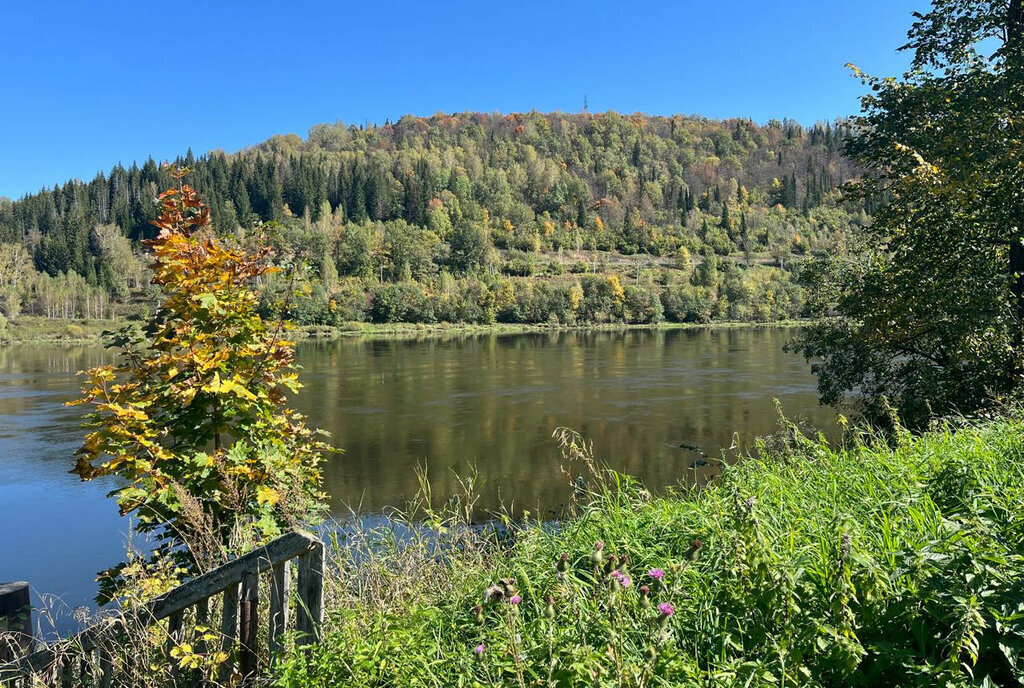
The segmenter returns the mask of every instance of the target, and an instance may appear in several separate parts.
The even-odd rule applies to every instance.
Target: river
[[[304,388],[295,402],[315,426],[324,428],[344,454],[330,458],[325,468],[325,487],[334,513],[343,518],[353,510],[368,514],[405,505],[418,489],[417,466],[425,468],[435,500],[443,500],[457,490],[459,475],[478,474],[481,513],[503,506],[551,516],[570,493],[552,431],[564,425],[592,440],[596,456],[618,470],[640,477],[651,489],[707,481],[718,471],[691,447],[701,447],[711,459],[777,429],[776,397],[789,417],[832,432],[836,413],[817,403],[813,378],[802,358],[782,351],[793,330],[764,328],[711,328],[661,331],[586,332],[359,339],[303,343],[297,348]],[[89,603],[95,592],[94,573],[123,559],[130,525],[106,494],[114,485],[108,481],[82,483],[68,472],[82,434],[79,409],[64,406],[78,391],[78,371],[113,359],[101,346],[22,345],[0,348],[0,581],[29,580],[40,602],[59,616],[58,629],[70,630],[69,610]]]

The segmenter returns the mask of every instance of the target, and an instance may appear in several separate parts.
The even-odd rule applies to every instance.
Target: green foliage
[[[434,322],[435,318],[431,301],[417,282],[408,281],[382,285],[374,289],[371,296],[371,314],[375,322],[391,323],[398,322],[425,323]]]
[[[468,686],[480,685],[697,686],[1012,686],[1024,680],[1024,422],[1018,411],[1005,420],[958,427],[946,425],[916,438],[903,430],[887,440],[853,431],[838,449],[789,427],[763,442],[757,454],[725,469],[720,479],[700,492],[656,497],[622,476],[596,468],[568,518],[555,528],[539,523],[480,531],[467,527],[465,509],[444,514],[427,509],[426,527],[389,526],[354,539],[337,552],[345,576],[331,581],[326,643],[309,657],[297,651],[282,662],[277,681],[280,686]],[[568,456],[589,462],[582,439],[568,435]],[[671,603],[674,613],[665,619],[657,609]]]
[[[144,337],[127,330],[115,335],[111,344],[121,349],[120,363],[90,369],[79,404],[88,405],[87,434],[73,472],[86,481],[109,474],[120,478],[116,495],[122,514],[132,514],[138,531],[152,534],[192,570],[207,568],[222,561],[234,545],[265,541],[292,526],[314,517],[319,509],[320,457],[328,448],[306,425],[302,415],[287,407],[286,393],[299,390],[292,349],[282,323],[268,324],[260,316],[253,282],[278,270],[270,262],[270,249],[251,254],[227,247],[208,234],[209,212],[190,187],[181,185],[160,195],[163,211],[156,221],[160,234],[151,241],[153,281],[163,289],[160,307],[143,327]]]
[[[510,287],[495,286],[493,274],[551,282],[544,295],[572,288],[557,278],[562,272],[615,274],[623,254],[673,258],[683,249],[693,257],[707,249],[722,262],[774,263],[787,272],[795,266],[794,256],[820,254],[859,217],[858,209],[835,206],[835,188],[857,171],[837,150],[849,131],[845,123],[804,128],[789,120],[760,126],[746,120],[531,112],[505,116],[467,113],[426,118],[406,117],[384,126],[348,127],[339,124],[315,126],[305,141],[295,135],[277,137],[234,155],[186,156],[195,188],[211,203],[212,226],[217,235],[252,238],[259,224],[274,224],[279,250],[302,258],[308,270],[295,277],[306,298],[287,315],[304,324],[325,325],[361,309],[330,310],[330,302],[356,304],[348,292],[339,299],[339,279],[359,279],[368,302],[382,283],[415,282],[434,303],[436,318],[484,322],[502,312],[516,322],[590,323],[590,313],[569,312],[533,301],[534,289],[513,278]],[[155,300],[138,257],[139,241],[152,236],[154,190],[171,184],[170,174],[150,161],[140,167],[117,167],[87,183],[74,181],[0,206],[0,243],[21,247],[20,263],[27,257],[28,276],[9,289],[3,284],[5,253],[0,251],[0,309],[61,318],[115,316],[140,301]],[[503,290],[524,296],[522,302],[506,309],[473,303],[455,304],[453,291],[437,298],[445,270],[458,280],[474,277],[486,281],[495,301]],[[786,204],[775,207],[769,198],[774,178],[786,179]],[[714,318],[743,317],[723,302],[711,312]],[[264,303],[273,304],[284,287],[271,278]],[[620,311],[593,311],[609,322],[629,318]],[[684,280],[699,261],[680,262]],[[773,310],[746,306],[754,320]],[[650,282],[637,279],[637,288],[650,289]],[[631,276],[620,274],[624,289]]]
[[[849,140],[849,153],[871,172],[856,189],[873,209],[873,218],[856,253],[821,259],[806,273],[818,314],[837,316],[806,331],[798,346],[816,364],[822,401],[833,405],[852,392],[860,409],[873,419],[884,418],[888,398],[908,424],[921,428],[933,413],[972,412],[1018,389],[1024,369],[1024,212],[1019,193],[1024,179],[1024,122],[1019,118],[1024,97],[1024,19],[1019,1],[952,0],[933,3],[933,9],[914,23],[907,48],[914,51],[914,69],[899,80],[863,77],[873,92],[862,100],[863,114],[855,120],[857,135]],[[975,51],[988,48],[995,51],[985,56]]]

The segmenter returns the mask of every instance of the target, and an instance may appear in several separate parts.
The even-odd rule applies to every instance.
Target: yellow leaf
[[[268,504],[275,505],[280,501],[281,497],[279,492],[266,486],[257,486],[256,495],[258,504]]]

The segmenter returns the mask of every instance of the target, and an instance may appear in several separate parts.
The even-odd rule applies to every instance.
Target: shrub
[[[705,323],[710,321],[712,313],[712,303],[704,289],[687,284],[670,286],[665,289],[660,296],[665,317],[672,322],[687,323]]]
[[[409,281],[382,285],[374,288],[371,294],[371,304],[370,313],[373,321],[383,323],[407,322],[414,323],[427,323],[436,321],[432,303],[418,283]]]
[[[624,303],[627,322],[635,324],[654,324],[662,321],[664,317],[663,308],[659,295],[642,287],[631,285],[624,288]]]
[[[315,518],[320,508],[320,457],[327,448],[306,425],[302,415],[286,407],[286,393],[299,390],[291,343],[284,336],[285,323],[268,324],[260,316],[253,281],[274,271],[268,248],[251,255],[226,246],[211,236],[209,212],[190,187],[181,183],[185,170],[173,172],[180,186],[162,193],[157,237],[147,243],[152,252],[154,280],[164,294],[157,313],[148,320],[143,341],[131,330],[122,331],[111,342],[122,350],[119,363],[90,369],[79,404],[88,405],[87,434],[73,471],[85,481],[110,474],[122,481],[116,493],[122,514],[133,514],[136,530],[151,535],[190,572],[216,565],[236,548],[269,539],[298,522]],[[109,572],[106,583],[116,585],[117,570]]]

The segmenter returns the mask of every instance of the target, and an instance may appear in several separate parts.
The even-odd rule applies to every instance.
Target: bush
[[[435,321],[433,305],[419,284],[411,281],[407,281],[378,286],[374,288],[371,294],[371,304],[370,313],[372,318],[375,322],[384,323],[407,322],[412,323],[429,323]]]
[[[625,310],[627,321],[633,324],[655,324],[662,321],[664,317],[662,302],[657,294],[640,286],[626,286],[624,293],[625,299]]]
[[[132,514],[135,529],[149,538],[145,542],[155,547],[154,562],[169,554],[182,574],[209,570],[240,549],[264,542],[319,515],[322,506],[319,488],[321,455],[330,448],[306,425],[303,415],[284,408],[288,394],[299,390],[292,344],[260,316],[255,282],[278,269],[269,262],[269,247],[251,254],[209,237],[210,213],[191,188],[180,182],[185,172],[173,172],[179,186],[160,195],[159,234],[150,242],[154,283],[162,289],[161,305],[140,333],[137,326],[113,335],[111,344],[121,350],[117,362],[90,369],[75,405],[85,405],[87,434],[72,472],[86,481],[110,475],[119,483],[115,494],[122,514]],[[123,567],[104,573],[101,597],[110,598],[124,582]]]
[[[585,322],[600,323],[622,320],[625,294],[618,277],[614,275],[585,275],[582,280],[583,300],[581,306],[581,317]]]
[[[704,289],[687,284],[667,287],[661,294],[661,300],[665,316],[669,321],[681,323],[705,323],[710,321],[712,313],[712,303]]]

